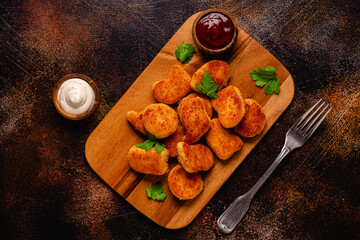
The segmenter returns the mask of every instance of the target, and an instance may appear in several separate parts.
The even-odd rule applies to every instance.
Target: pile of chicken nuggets
[[[214,164],[215,160],[214,153],[219,160],[226,160],[242,148],[243,142],[240,137],[252,137],[262,132],[266,122],[265,114],[262,108],[255,100],[243,98],[241,92],[237,87],[228,85],[231,75],[229,66],[225,61],[215,60],[206,63],[191,76],[180,66],[174,66],[166,79],[154,83],[152,87],[153,96],[158,103],[151,104],[140,112],[131,111],[127,112],[127,119],[136,130],[144,135],[151,134],[161,141],[166,147],[160,154],[153,148],[147,151],[134,145],[128,152],[128,158],[129,166],[135,171],[147,174],[160,175],[168,173],[168,186],[173,195],[182,200],[192,199],[199,195],[203,188],[203,181],[199,172],[210,170]],[[211,99],[199,92],[196,86],[201,80],[205,72],[209,72],[216,85],[220,85],[221,89],[217,93],[218,97]],[[178,164],[169,171],[168,157],[177,157]],[[203,136],[206,142],[198,143]]]

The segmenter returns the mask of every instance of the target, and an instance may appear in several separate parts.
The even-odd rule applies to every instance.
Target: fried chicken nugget
[[[201,83],[201,79],[207,70],[210,74],[215,83],[215,85],[220,85],[223,89],[223,87],[227,86],[228,82],[230,78],[231,74],[229,66],[225,61],[218,60],[214,60],[206,63],[199,69],[193,74],[190,85],[192,89],[196,92],[198,92],[196,85],[197,83]]]
[[[266,119],[265,114],[263,109],[259,103],[252,99],[245,99],[245,105],[246,111],[245,115],[241,121],[238,125],[234,127],[234,131],[241,136],[246,137],[252,137],[260,133],[261,133],[264,128],[266,123]]]
[[[163,175],[169,171],[168,163],[169,153],[167,149],[165,149],[159,154],[153,147],[151,150],[147,151],[136,146],[133,146],[129,151],[127,156],[130,167],[134,170],[141,173],[157,175]]]
[[[173,195],[181,200],[187,200],[192,199],[199,195],[200,193],[203,189],[203,182],[201,176],[199,172],[193,173],[189,173],[184,170],[184,168],[179,165],[177,165],[169,172],[168,177],[168,184],[169,188]]]
[[[165,79],[160,81],[155,82],[152,86],[153,95],[155,99],[159,102],[167,104],[173,104],[177,102],[187,94],[191,91],[190,83],[191,79],[187,72],[180,66],[175,65],[170,72],[169,76]]]
[[[179,142],[177,145],[178,155],[177,159],[180,164],[187,172],[192,173],[200,171],[206,171],[210,169],[213,165],[214,163],[214,157],[212,151],[206,146],[202,144],[200,144],[190,145],[183,142]]]
[[[204,100],[199,97],[194,97],[181,101],[179,107],[180,113],[179,111],[180,120],[186,131],[185,137],[184,137],[183,141],[189,144],[193,143],[197,141],[206,133],[210,126],[210,118],[207,113],[205,107]]]
[[[213,115],[213,109],[209,98],[203,95],[196,93],[190,93],[179,102],[179,107],[181,102],[181,101],[191,98],[198,97],[202,98],[204,100],[206,111],[211,119],[212,115]],[[178,115],[179,113],[180,111],[178,106],[178,108]]]
[[[174,133],[178,127],[179,123],[178,117],[176,111],[167,105],[160,103],[155,103],[157,104],[152,104],[146,107],[143,112],[142,122],[147,132],[153,135],[159,139],[165,138]]]
[[[163,140],[164,145],[165,143],[166,148],[169,152],[169,156],[171,157],[175,157],[178,156],[177,144],[180,142],[181,142],[185,135],[185,130],[183,126],[179,125],[176,131],[171,135]]]
[[[208,145],[214,152],[219,159],[224,160],[229,158],[237,151],[241,149],[243,143],[239,136],[238,136],[229,129],[223,127],[218,119],[215,118],[211,120],[211,124],[210,128],[206,134],[205,133],[205,138]]]
[[[135,111],[128,111],[127,114],[127,118],[130,123],[134,128],[136,130],[145,135],[147,135],[147,133],[142,121],[142,119],[143,113],[141,112],[139,113]]]
[[[245,114],[245,102],[238,88],[233,86],[229,86],[217,92],[218,98],[211,99],[211,103],[214,109],[217,111],[219,120],[223,127],[230,128],[234,127],[239,124],[239,123]]]

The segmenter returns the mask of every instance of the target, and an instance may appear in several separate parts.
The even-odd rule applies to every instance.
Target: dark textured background
[[[90,0],[8,0],[0,2],[0,205],[0,239],[296,239],[360,239],[360,220],[359,193],[360,185],[359,114],[360,10],[358,1],[259,1],[255,0],[243,1],[180,0],[154,1],[134,0],[130,1]],[[84,156],[84,145],[88,136],[187,18],[197,12],[215,7],[224,9],[233,15],[239,26],[267,48],[292,74],[296,87],[294,100],[279,120],[215,196],[188,227],[178,230],[167,230],[150,221],[103,183],[89,167]],[[248,213],[233,233],[229,235],[222,234],[216,227],[216,221],[224,209],[239,195],[246,192],[257,180],[280,152],[286,131],[305,110],[320,97],[333,105],[333,110],[308,144],[289,155],[255,197]],[[54,85],[64,75],[75,72],[85,74],[95,80],[101,92],[100,106],[90,118],[77,122],[64,119],[55,110],[51,97]]]

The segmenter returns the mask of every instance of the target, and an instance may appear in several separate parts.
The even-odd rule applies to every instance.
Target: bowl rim
[[[195,43],[200,49],[201,50],[212,55],[214,55],[222,53],[227,51],[233,46],[236,41],[238,34],[238,28],[235,20],[232,16],[232,15],[225,11],[221,9],[216,8],[212,8],[204,11],[199,14],[195,19],[193,23],[192,29],[192,33],[193,39]],[[196,35],[196,27],[200,19],[209,14],[211,13],[220,13],[224,15],[229,18],[233,25],[234,29],[234,35],[231,41],[224,47],[220,49],[211,49],[206,47],[202,44],[201,44]]]
[[[95,110],[97,107],[99,103],[99,96],[100,98],[99,90],[95,82],[89,77],[85,75],[77,73],[71,73],[73,74],[68,74],[61,78],[56,84],[54,88],[53,95],[53,97],[52,95],[54,105],[57,111],[64,117],[71,120],[81,120],[86,118],[92,114]],[[94,92],[95,96],[93,103],[89,109],[83,113],[79,114],[72,114],[67,112],[63,109],[58,101],[57,97],[58,91],[61,85],[66,81],[73,78],[79,78],[87,82],[92,88]]]

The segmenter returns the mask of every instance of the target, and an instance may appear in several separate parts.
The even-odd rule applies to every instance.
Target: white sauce
[[[75,114],[75,115],[84,113],[91,108],[94,102],[95,98],[95,94],[93,89],[89,83],[79,78],[71,78],[62,83],[58,91],[57,99],[62,109],[71,114]]]

